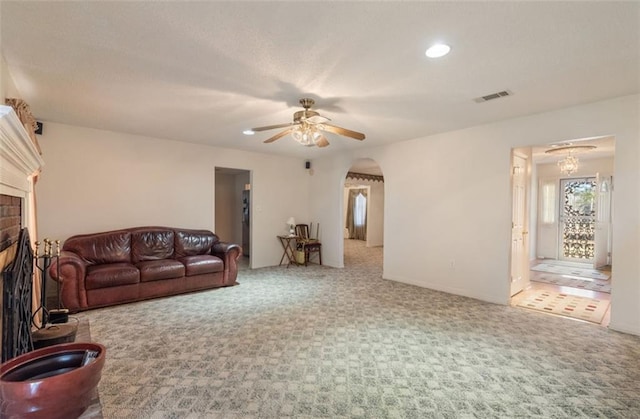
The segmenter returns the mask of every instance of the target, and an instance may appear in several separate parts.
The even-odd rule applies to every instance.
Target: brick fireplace
[[[6,266],[12,262],[16,254],[18,237],[21,229],[25,227],[29,230],[32,242],[37,240],[34,189],[34,181],[44,163],[36,145],[11,106],[0,106],[0,267],[3,271]],[[32,306],[39,307],[39,278],[33,277],[33,297]],[[4,278],[0,276],[0,295],[4,296]],[[5,308],[0,297],[0,314],[4,318]],[[4,337],[6,331],[3,328],[4,319],[0,324],[0,334]]]
[[[22,224],[22,198],[16,196],[0,194],[0,272],[14,259],[17,241]],[[0,308],[2,308],[2,285],[0,282]],[[2,329],[2,322],[0,322],[0,332]]]
[[[15,196],[0,194],[0,251],[3,251],[8,248],[12,244],[17,242],[18,236],[22,225],[22,198]]]

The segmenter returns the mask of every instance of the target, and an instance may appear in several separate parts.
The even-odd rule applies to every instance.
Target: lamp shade
[[[289,217],[289,219],[287,221],[287,225],[288,225],[292,226],[296,224],[294,217]]]

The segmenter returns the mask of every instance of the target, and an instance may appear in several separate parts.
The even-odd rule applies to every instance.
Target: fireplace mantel
[[[32,192],[33,184],[31,177],[39,172],[43,166],[44,162],[24,127],[12,108],[8,106],[0,106],[0,193],[23,197]]]

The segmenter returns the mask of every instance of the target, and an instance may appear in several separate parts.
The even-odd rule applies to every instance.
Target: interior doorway
[[[611,228],[611,209],[614,200],[613,173],[615,150],[615,137],[609,136],[573,140],[556,144],[519,148],[512,152],[529,153],[530,163],[526,169],[526,194],[530,203],[526,212],[527,219],[522,227],[518,226],[521,201],[516,192],[517,184],[518,160],[514,157],[511,169],[513,192],[512,214],[511,279],[518,276],[518,266],[513,264],[522,247],[513,245],[522,232],[529,232],[524,240],[529,247],[524,268],[529,277],[528,283],[519,291],[512,286],[511,305],[591,322],[607,326],[610,318],[611,293],[616,279],[612,270],[613,262]],[[558,152],[555,147],[570,149],[573,144],[576,150],[583,149],[589,152]],[[574,166],[569,171],[563,161],[572,156],[571,162]]]
[[[345,248],[363,248],[382,247],[384,240],[384,179],[381,168],[373,159],[359,159],[353,163],[345,178],[343,188],[343,237],[345,241]],[[349,259],[345,257],[345,265],[349,264]],[[351,249],[350,255],[353,256],[356,252]]]
[[[252,235],[251,210],[251,172],[247,170],[231,168],[215,167],[214,208],[214,227],[216,235],[223,241],[239,244],[243,250],[243,256],[239,263],[239,269],[251,267],[251,239]]]

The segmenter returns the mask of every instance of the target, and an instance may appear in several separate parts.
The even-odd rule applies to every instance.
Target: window
[[[354,210],[354,225],[358,227],[364,226],[366,222],[366,198],[360,192],[355,199]]]
[[[541,186],[541,223],[546,224],[552,224],[556,222],[556,185],[554,181],[545,181]]]

